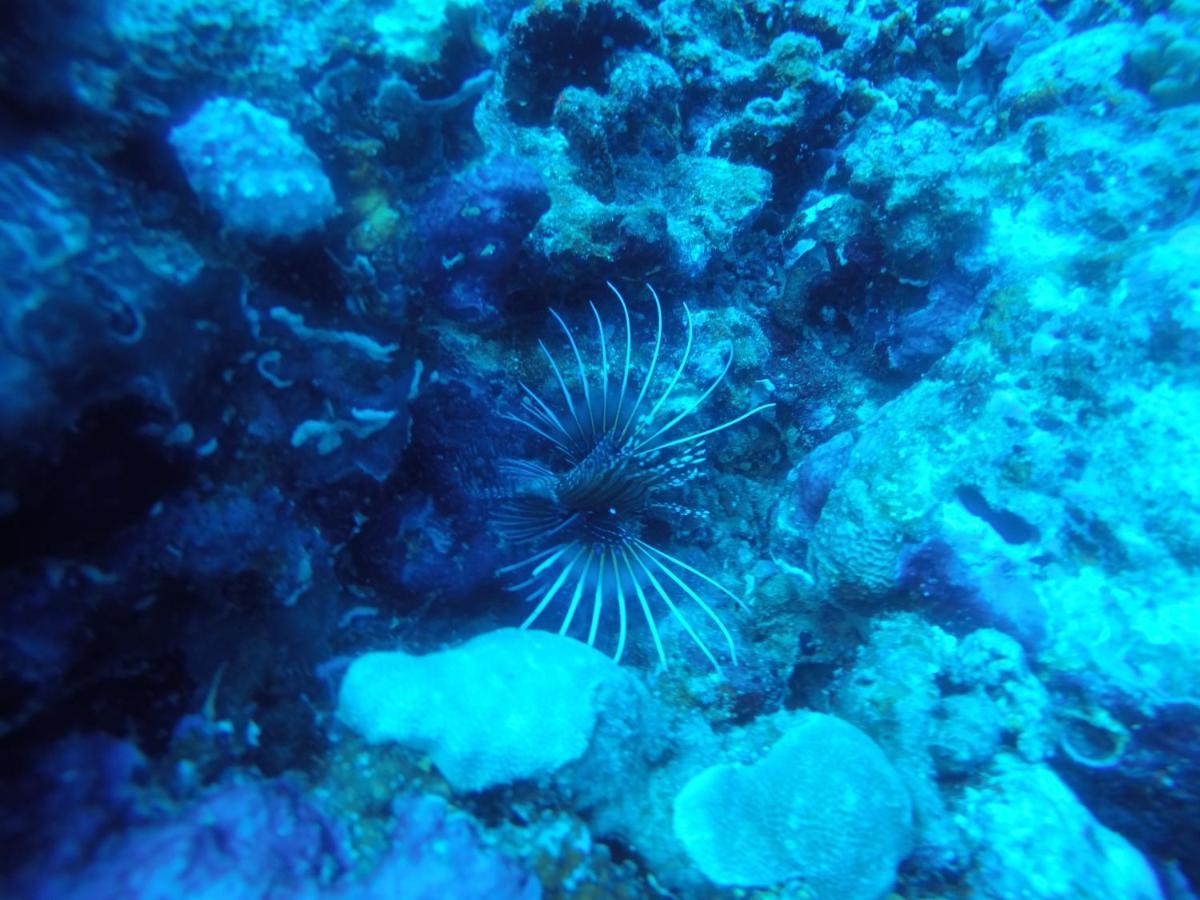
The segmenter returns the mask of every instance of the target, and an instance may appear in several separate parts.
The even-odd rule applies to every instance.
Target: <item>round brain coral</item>
[[[715,884],[726,886],[765,887],[786,882],[814,897],[832,900],[873,900],[884,895],[892,886],[898,864],[909,851],[911,840],[911,804],[907,790],[879,747],[863,732],[837,717],[810,713],[791,729],[759,760],[747,766],[723,764],[704,769],[683,787],[675,801],[674,830],[696,867]]]

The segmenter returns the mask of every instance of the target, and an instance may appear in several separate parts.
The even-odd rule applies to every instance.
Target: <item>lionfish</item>
[[[541,437],[554,450],[558,465],[554,468],[530,460],[506,459],[498,467],[505,482],[495,523],[510,541],[537,549],[531,555],[498,571],[501,576],[522,578],[508,589],[526,592],[533,609],[520,627],[529,628],[559,599],[567,605],[558,633],[567,635],[582,605],[591,605],[586,642],[594,647],[606,603],[615,600],[619,628],[614,658],[619,663],[625,647],[629,603],[637,601],[664,669],[666,657],[651,603],[661,601],[717,671],[720,663],[681,608],[681,600],[690,600],[717,626],[727,645],[731,661],[736,664],[736,648],[727,626],[697,589],[713,588],[744,608],[746,603],[712,577],[644,539],[648,519],[702,514],[662,496],[700,475],[705,458],[704,439],[775,405],[765,403],[718,425],[687,433],[686,422],[723,381],[733,361],[732,345],[720,375],[700,395],[672,415],[668,405],[689,360],[693,342],[693,317],[685,304],[687,335],[683,354],[661,393],[651,391],[662,351],[663,313],[658,294],[648,285],[657,316],[654,346],[644,378],[635,385],[633,339],[629,309],[620,292],[609,282],[623,314],[625,331],[623,361],[606,343],[604,324],[595,303],[589,303],[597,329],[599,365],[590,374],[572,330],[555,310],[549,312],[565,333],[578,375],[569,379],[542,340],[538,342],[563,399],[552,404],[523,382],[520,414],[503,414]]]

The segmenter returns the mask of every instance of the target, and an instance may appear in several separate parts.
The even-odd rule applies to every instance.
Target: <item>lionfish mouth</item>
[[[605,604],[615,603],[619,629],[614,657],[619,662],[625,647],[629,604],[638,603],[663,667],[667,662],[652,605],[662,603],[718,671],[717,658],[680,607],[689,600],[720,630],[734,665],[737,653],[728,627],[702,594],[715,590],[744,608],[742,600],[710,576],[643,539],[648,519],[704,514],[664,496],[699,475],[705,458],[704,439],[774,405],[763,404],[714,427],[688,433],[685,423],[726,377],[733,360],[732,347],[721,374],[695,399],[673,415],[665,411],[688,362],[693,344],[693,321],[686,304],[687,337],[682,357],[660,394],[649,396],[662,351],[663,307],[654,289],[647,285],[655,306],[657,323],[653,350],[641,386],[633,384],[633,340],[629,309],[620,292],[610,283],[625,319],[624,362],[611,366],[602,317],[592,302],[600,356],[591,378],[573,333],[561,316],[549,310],[565,334],[578,372],[571,384],[543,342],[538,341],[563,398],[551,405],[523,382],[520,414],[504,414],[549,442],[560,462],[557,470],[529,460],[504,460],[499,469],[507,484],[496,518],[501,533],[512,542],[536,548],[532,555],[499,570],[500,575],[520,579],[508,589],[528,592],[525,600],[534,606],[521,628],[532,626],[559,597],[568,603],[558,633],[568,634],[582,605],[591,604],[586,643],[595,645]]]

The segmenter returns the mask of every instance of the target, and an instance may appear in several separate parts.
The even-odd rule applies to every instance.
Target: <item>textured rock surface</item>
[[[1118,897],[1133,900],[1158,900],[1163,896],[1154,873],[1142,855],[1124,838],[1100,824],[1049,767],[1028,765],[1008,758],[977,788],[969,789],[958,812],[965,823],[976,853],[976,863],[969,880],[975,896],[990,898],[1033,897],[1043,898]],[[1023,859],[1024,865],[1013,866],[1014,859]]]

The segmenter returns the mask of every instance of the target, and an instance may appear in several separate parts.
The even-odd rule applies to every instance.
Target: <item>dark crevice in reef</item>
[[[977,487],[966,485],[956,489],[956,496],[967,511],[988,523],[1005,542],[1014,545],[1018,545],[1038,541],[1040,534],[1038,528],[1020,515],[1007,510],[992,507]]]

